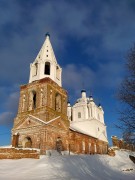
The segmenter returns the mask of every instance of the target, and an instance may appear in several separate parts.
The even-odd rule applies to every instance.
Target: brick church
[[[21,85],[20,90],[20,95],[18,111],[16,118],[14,119],[14,123],[12,131],[12,147],[29,148],[36,148],[40,149],[40,154],[45,154],[49,150],[57,150],[58,152],[65,151],[73,152],[79,154],[81,153],[86,154],[94,154],[96,153],[103,154],[107,153],[108,141],[107,139],[106,128],[104,121],[104,113],[101,105],[97,106],[94,101],[93,97],[86,97],[85,89],[81,91],[82,96],[77,101],[72,107],[69,102],[67,104],[68,95],[66,90],[62,86],[62,69],[57,62],[50,40],[50,36],[47,32],[43,45],[36,58],[32,64],[30,64],[30,71],[29,84]]]

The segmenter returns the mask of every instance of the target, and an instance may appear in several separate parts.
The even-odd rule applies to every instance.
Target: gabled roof
[[[46,122],[32,115],[29,115],[26,117],[20,122],[16,125],[15,129],[24,128],[25,127],[26,129],[26,125],[28,127],[34,126],[32,127],[36,126],[40,126],[49,124],[54,121],[55,121],[59,118],[61,117],[59,116],[55,118],[50,120],[51,121]],[[28,122],[30,119],[31,123],[29,125]]]
[[[47,122],[44,121],[32,115],[29,115],[29,117],[31,117],[39,121],[40,122],[44,123],[46,125],[58,119],[60,116],[57,117]]]

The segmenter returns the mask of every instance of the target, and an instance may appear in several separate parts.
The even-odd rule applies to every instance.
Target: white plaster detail
[[[44,121],[32,115],[29,115],[29,117],[31,117],[45,124],[48,124],[58,119],[60,116],[57,117],[47,122]]]
[[[85,151],[85,143],[86,142],[82,141],[82,150]]]
[[[67,115],[69,120],[71,121],[72,119],[71,118],[72,112],[72,108],[69,102],[68,101],[67,108]]]
[[[25,109],[26,97],[27,96],[23,95],[22,106],[22,113]]]
[[[94,148],[95,154],[97,152],[97,148],[95,143]]]

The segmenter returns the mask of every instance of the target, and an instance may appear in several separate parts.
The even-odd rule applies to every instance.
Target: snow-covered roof
[[[74,131],[75,131],[88,135],[106,142],[108,142],[105,132],[105,130],[106,126],[98,121],[99,120],[93,119],[89,120],[88,118],[88,120],[76,121],[71,122],[70,125],[70,129]]]

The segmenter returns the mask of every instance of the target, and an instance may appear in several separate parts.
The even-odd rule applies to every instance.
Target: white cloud
[[[6,101],[7,102],[3,103],[3,105],[6,110],[6,112],[2,112],[0,115],[0,125],[3,125],[8,126],[12,125],[13,121],[14,118],[17,112],[18,104],[19,94],[18,92],[14,92],[10,94],[6,97]]]
[[[63,69],[63,85],[68,89],[70,89],[76,91],[78,94],[78,89],[80,93],[80,91],[83,88],[90,90],[94,88],[107,88],[105,89],[115,88],[118,86],[122,79],[121,76],[122,71],[123,73],[123,67],[122,69],[121,64],[114,62],[110,62],[108,63],[99,65],[98,69],[94,70],[92,68],[84,66],[79,65],[71,64],[66,65]]]
[[[10,83],[19,82],[28,82],[29,70],[29,64],[33,61],[37,54],[43,41],[43,35],[48,31],[52,34],[51,38],[54,49],[57,52],[62,53],[67,50],[66,47],[66,42],[68,41],[68,37],[73,37],[76,39],[81,40],[80,43],[83,47],[82,52],[89,54],[94,56],[96,61],[102,56],[103,51],[110,62],[110,57],[107,51],[113,51],[113,53],[124,51],[130,47],[132,43],[135,39],[134,34],[135,29],[134,20],[135,14],[129,5],[129,1],[120,1],[117,5],[114,1],[110,1],[107,3],[102,2],[97,5],[97,3],[83,3],[80,1],[71,3],[67,1],[59,1],[59,3],[55,1],[46,1],[33,10],[32,7],[30,13],[31,21],[27,22],[27,18],[24,19],[23,13],[28,11],[22,4],[23,3],[5,3],[7,5],[0,9],[2,19],[1,30],[5,25],[9,24],[14,27],[13,30],[8,32],[8,27],[6,28],[7,34],[5,34],[5,30],[1,32],[1,39],[6,43],[2,43],[0,50],[2,62],[2,66],[0,66],[0,76],[2,76],[5,82],[9,82],[9,75],[10,77]],[[100,44],[99,49],[96,44],[95,47],[92,38],[96,37]],[[4,73],[6,69],[8,73]]]
[[[13,120],[14,114],[11,112],[4,112],[0,114],[0,125],[10,126],[13,122]]]
[[[88,88],[92,86],[94,79],[94,74],[92,70],[91,69],[81,65],[76,66],[75,64],[70,64],[66,65],[63,69],[63,84],[66,88],[70,88],[77,91],[79,90],[80,91],[83,87]]]
[[[118,54],[124,51],[130,47],[135,38],[134,34],[135,30],[134,20],[135,18],[135,13],[133,7],[128,5],[131,3],[128,1],[121,1],[117,2],[113,0],[108,1],[108,3],[98,1],[86,3],[82,1],[59,1],[45,1],[40,5],[29,8],[28,9],[16,0],[12,2],[3,0],[3,5],[0,6],[0,14],[1,18],[0,25],[0,32],[1,36],[0,47],[1,60],[0,71],[0,83],[5,85],[5,89],[0,89],[0,93],[5,99],[4,105],[7,110],[6,111],[4,117],[8,117],[17,110],[17,97],[18,95],[8,91],[9,86],[6,87],[7,83],[12,84],[27,83],[29,75],[29,64],[33,62],[43,42],[45,33],[49,31],[51,35],[51,39],[55,53],[62,53],[68,50],[66,46],[69,39],[77,40],[80,44],[81,52],[77,53],[84,53],[89,55],[85,62],[94,61],[94,62],[98,68],[94,71],[91,66],[87,66],[84,61],[83,64],[74,64],[74,57],[72,58],[73,63],[65,65],[63,69],[63,84],[66,88],[70,88],[77,93],[84,87],[90,90],[93,88],[113,88],[117,86],[121,80],[122,69]],[[106,62],[103,64],[102,56],[106,57]],[[112,60],[112,53],[115,58]],[[92,59],[88,57],[95,57]],[[68,63],[67,61],[62,64]],[[25,15],[25,11],[28,16]]]
[[[14,92],[9,95],[5,104],[6,108],[10,110],[12,112],[17,112],[18,103],[19,97],[19,92]]]

